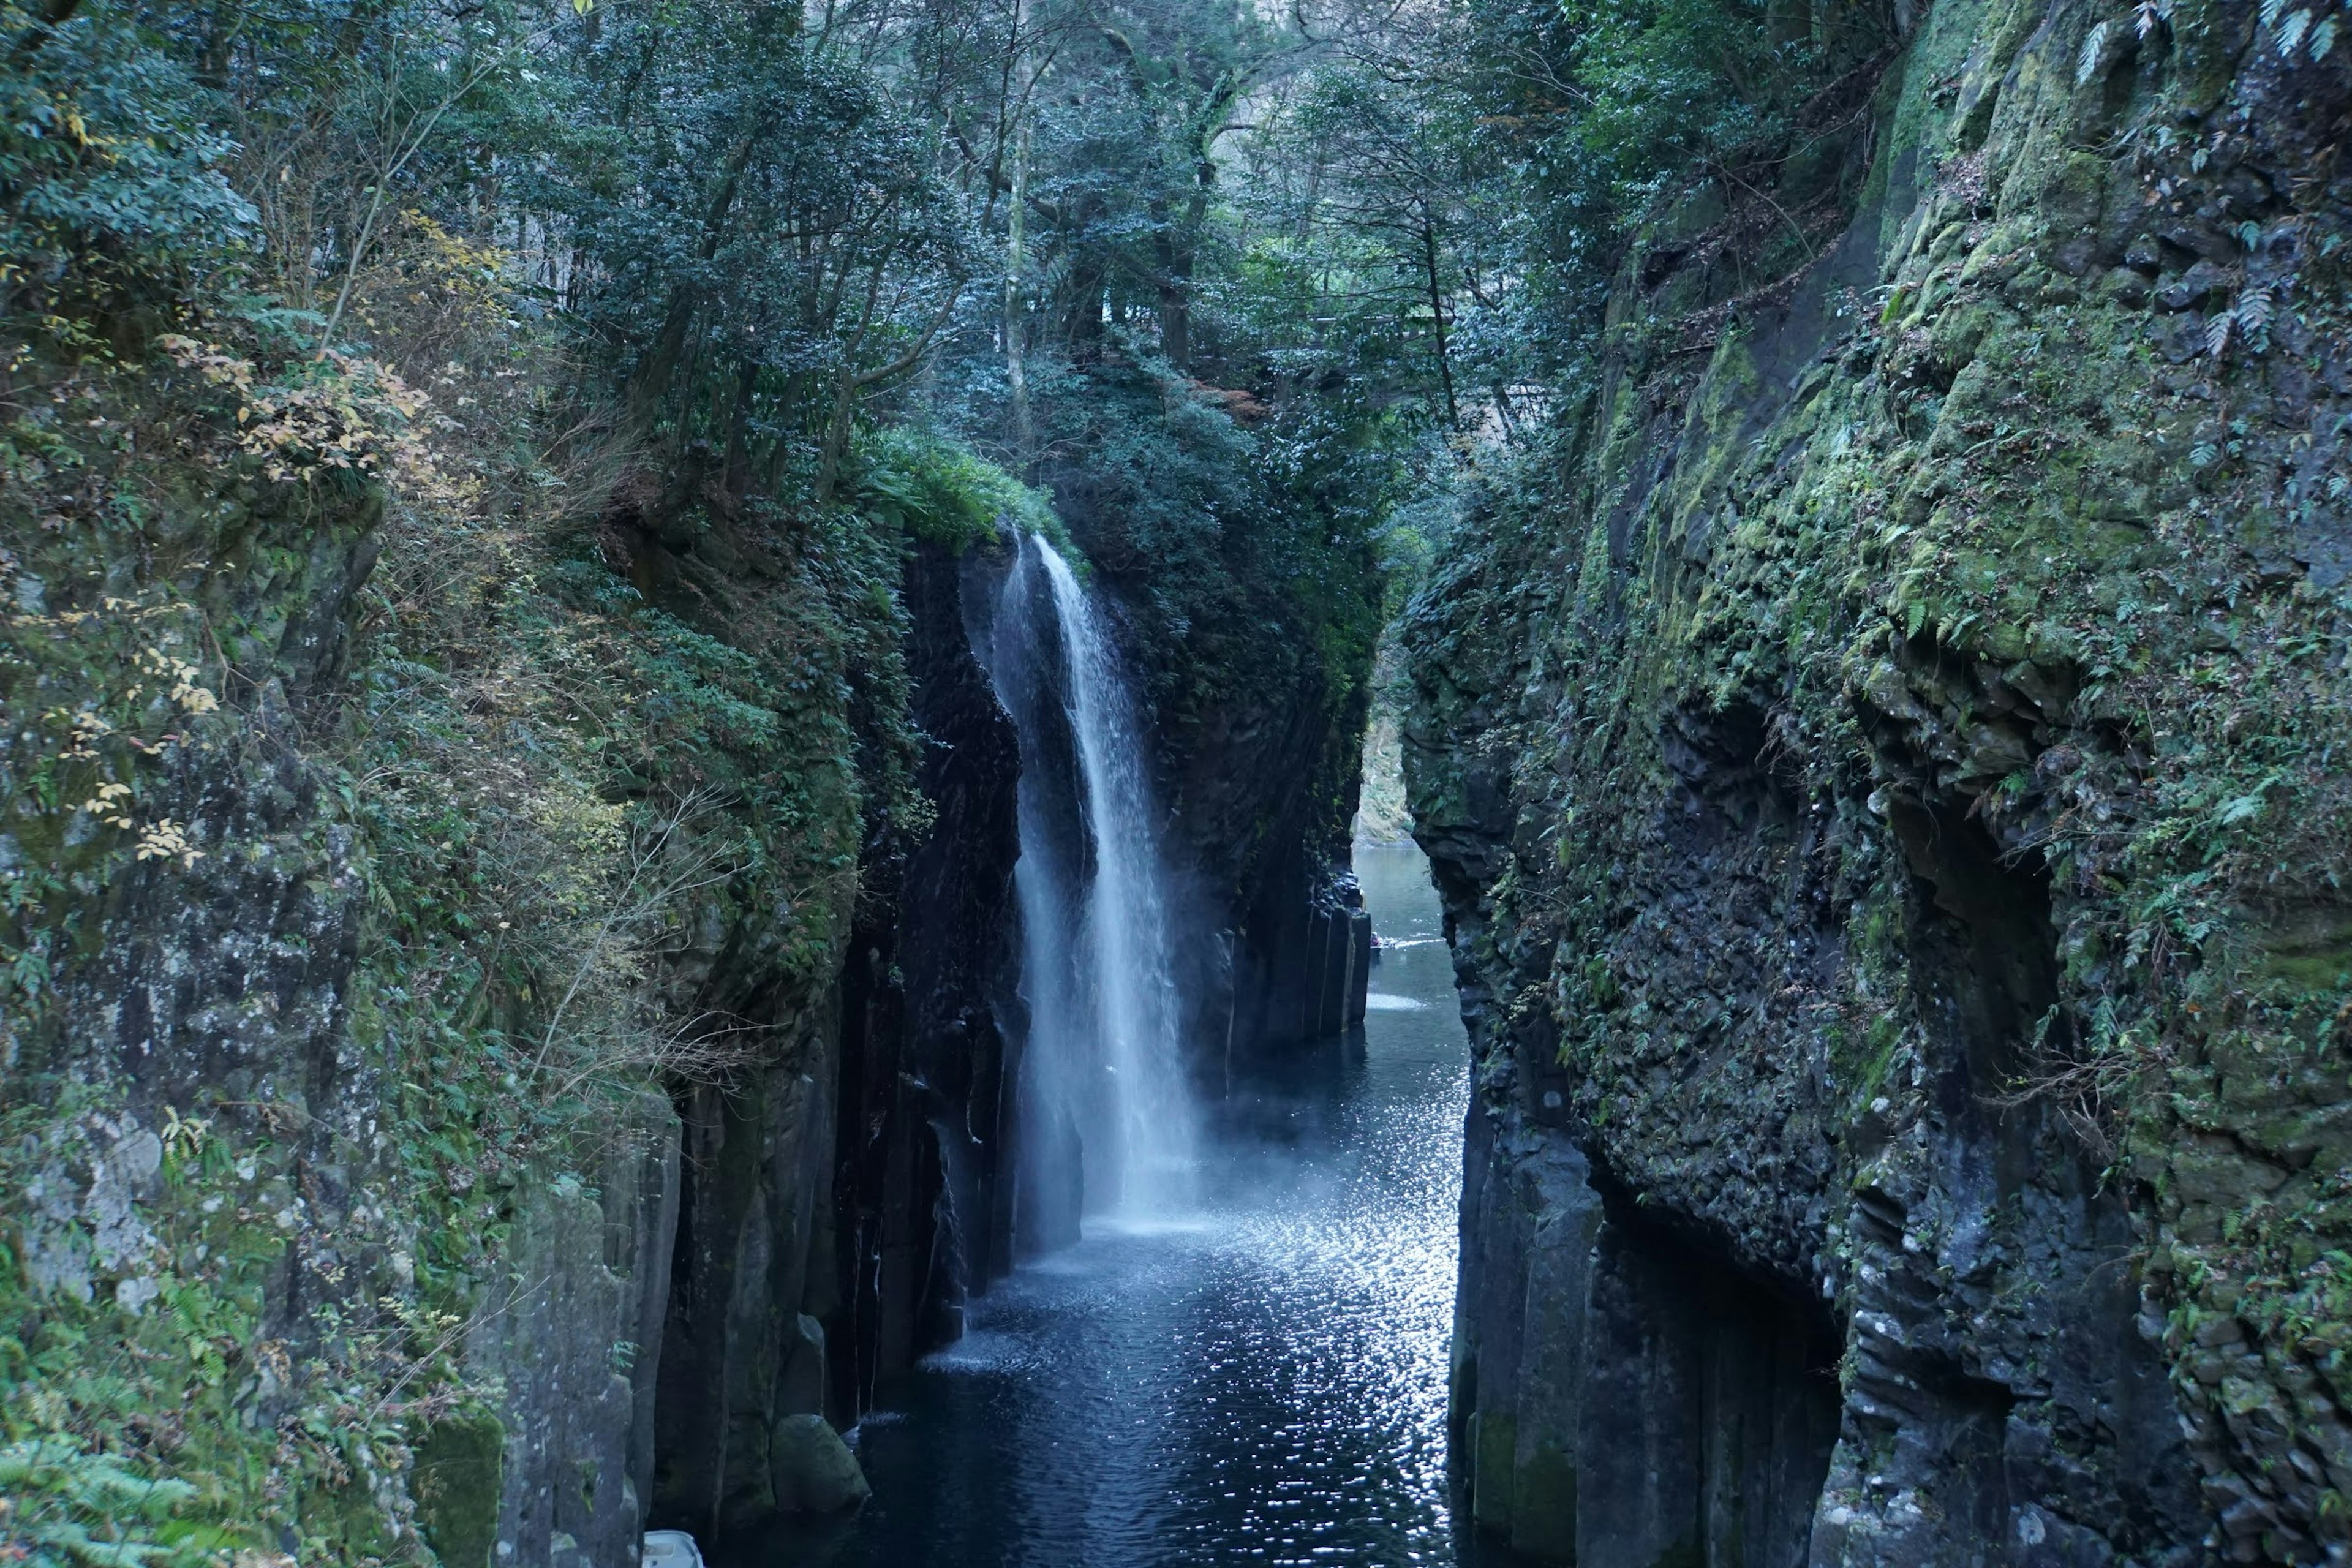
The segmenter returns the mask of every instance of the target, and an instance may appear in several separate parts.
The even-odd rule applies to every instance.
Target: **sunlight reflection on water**
[[[1403,1011],[1419,1011],[1428,1006],[1429,1003],[1413,997],[1375,992],[1368,994],[1366,1004],[1368,1012]]]

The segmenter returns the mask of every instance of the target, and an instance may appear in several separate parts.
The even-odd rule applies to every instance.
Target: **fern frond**
[[[2088,82],[2099,65],[2109,30],[2109,24],[2103,20],[2093,26],[2084,39],[2076,65],[2075,84],[2078,88]]]

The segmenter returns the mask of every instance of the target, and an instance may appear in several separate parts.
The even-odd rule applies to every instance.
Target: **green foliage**
[[[95,1171],[137,1185],[136,1143],[114,1135],[124,1109],[105,1097],[48,1079],[49,1099],[0,1105],[0,1179],[26,1198],[8,1217],[0,1260],[0,1550],[15,1549],[37,1563],[207,1568],[238,1548],[275,1560],[276,1528],[295,1530],[326,1547],[328,1510],[296,1504],[297,1489],[315,1504],[350,1486],[352,1477],[400,1452],[401,1416],[360,1388],[414,1348],[408,1329],[373,1311],[320,1321],[331,1343],[302,1403],[276,1426],[254,1419],[263,1393],[289,1369],[283,1342],[264,1337],[266,1288],[284,1263],[289,1239],[273,1217],[297,1200],[282,1152],[259,1143],[234,1150],[201,1121],[178,1122],[139,1206],[113,1210],[90,1198],[77,1215],[72,1203]],[[364,1523],[353,1546],[381,1552],[383,1541]],[[429,1394],[446,1366],[416,1390]]]
[[[505,127],[500,140],[537,150],[520,169],[523,200],[561,225],[565,250],[593,270],[563,301],[602,365],[627,381],[629,422],[674,455],[699,440],[716,443],[776,485],[795,446],[814,437],[822,451],[816,489],[828,500],[862,400],[913,371],[960,301],[975,264],[969,193],[941,175],[938,125],[907,110],[863,51],[808,36],[793,12],[761,4],[733,3],[674,10],[610,9],[589,29],[567,29],[549,53],[545,90]]]
[[[1603,216],[1620,222],[1639,213],[1664,190],[1756,149],[1780,128],[1807,79],[1815,47],[1811,37],[1774,38],[1765,7],[1738,0],[1574,0],[1539,24],[1557,52],[1549,62],[1555,78],[1541,89],[1574,107],[1526,144],[1530,172],[1549,196],[1586,219]],[[1606,245],[1608,229],[1601,226],[1590,239]]]
[[[959,554],[972,545],[993,541],[1007,528],[1044,534],[1066,549],[1069,542],[1046,497],[1016,479],[950,435],[910,426],[883,426],[862,437],[856,451],[858,501],[868,512],[915,538],[944,545]]]
[[[169,307],[186,272],[219,264],[253,221],[254,210],[223,176],[233,144],[205,115],[205,97],[182,62],[126,8],[87,6],[53,27],[41,10],[10,2],[0,7],[0,38],[10,40],[11,62],[0,74],[0,317],[27,310],[68,321],[138,307]]]
[[[0,1487],[15,1504],[1,1523],[26,1554],[19,1560],[46,1568],[79,1563],[97,1568],[150,1568],[156,1564],[211,1561],[189,1538],[200,1531],[176,1531],[177,1541],[163,1540],[175,1510],[196,1495],[188,1483],[141,1475],[111,1458],[65,1441],[35,1439],[0,1447]]]

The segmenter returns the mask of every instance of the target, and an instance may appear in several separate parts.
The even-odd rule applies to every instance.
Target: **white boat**
[[[693,1536],[683,1531],[665,1530],[646,1532],[643,1537],[640,1560],[641,1568],[705,1568],[704,1562]]]

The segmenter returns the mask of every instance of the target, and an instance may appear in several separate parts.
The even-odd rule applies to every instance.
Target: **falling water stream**
[[[1024,931],[1023,988],[1030,1015],[1022,1084],[1027,1121],[1060,1133],[1024,1141],[1023,1183],[1059,1194],[1039,1237],[1015,1237],[1027,1253],[1071,1240],[1068,1214],[1163,1215],[1184,1204],[1193,1155],[1194,1115],[1181,1071],[1177,1005],[1170,973],[1167,902],[1139,734],[1112,640],[1066,561],[1042,539],[1022,542],[993,626],[990,660],[1023,736],[1025,760],[1018,805],[1024,853],[1014,871]],[[1047,759],[1064,754],[1075,764],[1074,778],[1056,778]],[[1051,743],[1066,734],[1066,752]]]
[[[1024,987],[1033,1018],[1024,1103],[1034,1131],[1024,1178],[1062,1196],[1030,1207],[1066,1230],[973,1303],[965,1337],[926,1360],[855,1435],[875,1496],[855,1518],[780,1528],[759,1555],[730,1558],[720,1568],[1210,1568],[1221,1564],[1464,1564],[1475,1559],[1454,1528],[1444,1425],[1467,1055],[1426,864],[1410,847],[1361,849],[1358,868],[1382,948],[1362,1029],[1280,1052],[1212,1107],[1188,1108],[1176,1066],[1176,1004],[1160,961],[1168,922],[1135,731],[1111,647],[1066,564],[1034,542],[1023,549],[1000,605],[990,670],[1024,736],[1020,894],[1028,945]]]

